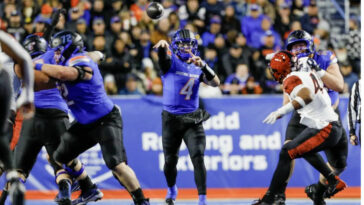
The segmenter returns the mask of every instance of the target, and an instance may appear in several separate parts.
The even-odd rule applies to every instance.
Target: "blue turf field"
[[[250,205],[253,200],[251,199],[243,199],[239,200],[210,200],[207,205]],[[327,200],[327,205],[360,205],[360,199],[336,199],[334,200]],[[104,200],[96,202],[88,203],[88,205],[132,205],[133,203],[129,200]],[[309,200],[301,199],[294,200],[296,199],[290,199],[285,203],[288,205],[309,205],[313,203]],[[51,205],[55,204],[54,202],[46,200],[28,200],[25,205]],[[190,200],[185,200],[181,201],[177,201],[174,205],[196,205],[198,201]],[[161,200],[155,200],[151,202],[151,205],[163,205],[163,201]]]

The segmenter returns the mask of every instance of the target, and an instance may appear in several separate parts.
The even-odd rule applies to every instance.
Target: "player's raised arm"
[[[213,70],[209,67],[207,63],[202,60],[201,57],[194,55],[191,51],[190,54],[192,57],[186,62],[192,63],[196,64],[195,65],[200,67],[203,73],[202,78],[203,78],[203,82],[207,84],[208,85],[215,87],[220,85],[220,81],[218,77]]]
[[[35,64],[35,69],[43,72],[49,76],[62,81],[67,81],[86,80],[90,80],[92,77],[92,69],[88,67],[78,66],[66,66],[47,64]]]
[[[47,75],[44,73],[40,71],[34,70],[34,91],[36,91],[53,88],[55,87],[55,81]],[[14,71],[16,75],[20,78],[22,78],[22,74],[20,65],[16,64],[14,66]]]
[[[167,73],[169,69],[171,66],[171,58],[168,54],[169,51],[170,53],[169,46],[169,45],[167,41],[165,40],[160,40],[157,44],[153,46],[154,49],[158,49],[158,58],[159,58],[158,62],[163,73]]]
[[[68,14],[67,13],[65,9],[59,9],[53,13],[50,25],[46,24],[46,30],[44,31],[43,38],[48,42],[49,42],[52,34],[54,30],[54,29],[58,23],[61,17],[62,18],[66,18],[64,17]]]

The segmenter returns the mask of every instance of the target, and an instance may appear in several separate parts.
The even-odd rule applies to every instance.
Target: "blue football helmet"
[[[286,49],[291,52],[292,52],[292,48],[294,44],[302,42],[305,42],[306,44],[306,49],[302,52],[297,55],[297,57],[306,57],[315,52],[315,48],[312,36],[308,33],[305,31],[301,30],[297,30],[290,33],[287,39]]]
[[[22,44],[25,49],[30,55],[33,59],[34,58],[46,52],[48,45],[45,39],[39,36],[34,34],[31,34],[27,36],[26,37]]]
[[[185,61],[192,57],[192,55],[188,52],[189,48],[194,55],[198,55],[198,45],[197,40],[194,33],[192,31],[185,29],[180,29],[173,35],[172,40],[172,47],[173,53],[174,53],[181,58],[181,60]]]
[[[70,31],[63,31],[56,33],[51,39],[51,47],[55,50],[59,50],[64,61],[68,60],[73,54],[83,51],[84,45],[82,38],[78,33]]]

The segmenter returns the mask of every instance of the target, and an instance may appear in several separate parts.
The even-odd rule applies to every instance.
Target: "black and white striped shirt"
[[[361,79],[354,84],[351,90],[349,98],[348,111],[348,119],[350,135],[355,135],[355,133],[356,123],[360,123],[361,117],[361,95],[360,97],[361,89]]]

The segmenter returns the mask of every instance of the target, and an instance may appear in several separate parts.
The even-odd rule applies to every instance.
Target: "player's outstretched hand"
[[[350,135],[350,143],[355,146],[359,144],[358,136],[354,135]]]
[[[158,43],[153,46],[154,49],[158,49],[160,47],[164,48],[168,48],[169,46],[168,42],[165,40],[160,40]]]
[[[16,101],[16,106],[19,111],[23,114],[23,118],[26,119],[33,117],[35,109],[33,101],[34,101],[34,92],[32,91],[28,92],[24,91],[23,93],[22,91]]]
[[[206,63],[202,61],[204,60],[201,59],[201,57],[194,55],[191,51],[189,52],[192,57],[187,60],[187,63],[192,63],[199,67],[201,67],[205,66]]]
[[[275,112],[271,112],[263,121],[263,123],[270,124],[274,124],[279,117],[280,117],[277,112],[278,111],[273,111]]]

